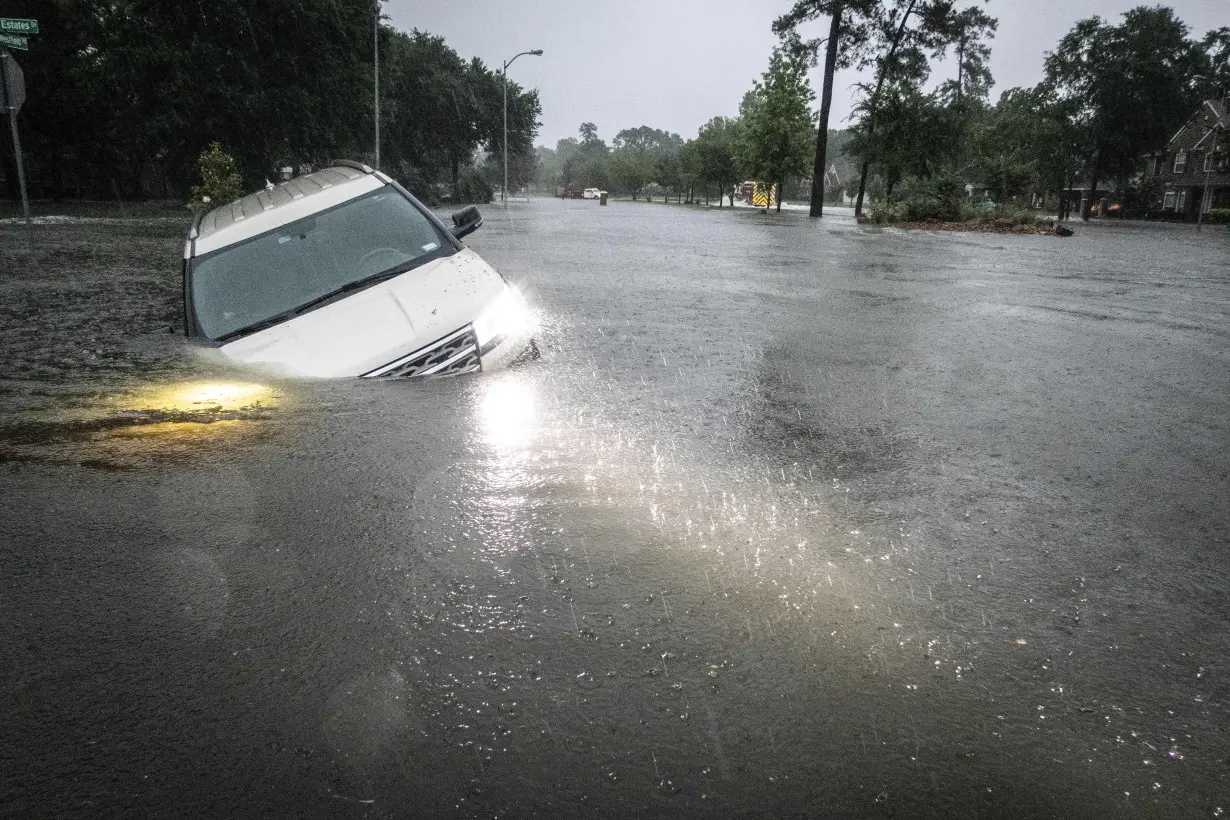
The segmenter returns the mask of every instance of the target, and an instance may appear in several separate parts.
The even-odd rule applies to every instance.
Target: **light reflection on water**
[[[248,382],[206,381],[193,381],[152,386],[138,390],[120,401],[122,409],[136,411],[190,412],[235,411],[260,407],[275,407],[281,397],[271,386]]]
[[[538,422],[538,408],[534,387],[516,371],[498,375],[482,385],[478,408],[478,414],[483,436],[487,444],[503,457],[511,460],[520,455],[532,444]]]

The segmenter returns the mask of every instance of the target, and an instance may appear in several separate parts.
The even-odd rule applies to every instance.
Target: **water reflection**
[[[505,455],[527,449],[532,442],[538,425],[538,406],[533,386],[514,371],[484,382],[478,404],[479,422],[486,444]]]
[[[150,412],[207,414],[218,413],[234,413],[274,407],[282,397],[271,386],[249,382],[195,381],[191,382],[152,386],[137,391],[119,402],[121,410]]]

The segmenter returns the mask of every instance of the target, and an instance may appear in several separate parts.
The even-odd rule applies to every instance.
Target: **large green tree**
[[[825,46],[824,80],[814,148],[809,214],[813,217],[822,218],[825,193],[824,187],[827,167],[827,145],[834,76],[838,68],[866,67],[877,19],[882,13],[882,0],[797,0],[791,10],[777,19],[773,25],[774,32],[783,37],[797,50],[801,48],[814,61],[821,45]],[[828,38],[804,41],[797,37],[797,28],[802,24],[822,17],[829,17]]]
[[[235,159],[248,188],[276,175],[279,166],[321,163],[336,157],[370,157],[374,146],[373,29],[380,8],[371,0],[285,0],[276,4],[237,0],[178,3],[161,0],[7,0],[4,15],[39,19],[43,32],[19,58],[26,72],[29,95],[21,115],[35,191],[53,194],[147,196],[180,196],[194,178],[196,157],[214,140]],[[478,147],[491,148],[502,140],[501,89],[497,76],[476,60],[464,60],[439,38],[420,32],[405,33],[380,25],[383,166],[420,186],[454,185]],[[540,111],[537,94],[509,84],[510,154],[533,158],[532,141]],[[0,159],[11,166],[11,157],[0,149]]]
[[[814,120],[810,105],[815,96],[807,81],[808,60],[796,49],[781,45],[773,50],[768,68],[745,96],[740,109],[741,127],[737,151],[741,164],[750,174],[766,183],[776,183],[778,187],[777,208],[779,212],[786,177],[806,173],[813,152]]]
[[[715,183],[719,193],[719,208],[722,204],[721,197],[729,195],[739,177],[739,168],[737,156],[741,123],[737,118],[715,117],[700,128],[697,137],[693,142],[697,167],[697,174],[703,184]]]
[[[1205,61],[1202,45],[1188,38],[1188,28],[1168,7],[1141,7],[1126,12],[1120,25],[1110,25],[1097,16],[1078,22],[1045,61],[1045,84],[1049,93],[1072,107],[1075,125],[1090,135],[1085,167],[1090,181],[1090,194],[1082,217],[1087,219],[1097,196],[1098,184],[1108,178],[1124,180],[1135,171],[1141,155],[1163,144],[1200,102],[1198,86],[1191,80]]]
[[[634,200],[653,181],[666,188],[679,182],[678,152],[683,142],[678,135],[643,125],[620,131],[613,140],[613,150],[611,156],[611,176],[619,191],[632,194]]]
[[[614,187],[612,183],[610,150],[606,143],[598,135],[597,126],[591,122],[584,122],[579,129],[580,140],[565,161],[563,167],[563,182],[574,189],[586,187],[597,187],[603,189],[610,189]]]

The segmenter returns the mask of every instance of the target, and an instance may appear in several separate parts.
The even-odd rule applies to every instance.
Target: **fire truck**
[[[762,207],[769,207],[775,205],[777,200],[776,184],[769,184],[752,181],[744,181],[740,187],[739,198],[747,204]]]

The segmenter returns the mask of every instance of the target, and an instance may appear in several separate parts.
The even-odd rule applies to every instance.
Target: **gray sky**
[[[496,70],[516,52],[542,48],[544,57],[521,56],[508,71],[511,80],[540,90],[543,111],[538,143],[553,147],[558,139],[576,135],[580,122],[593,121],[608,142],[620,129],[644,125],[676,132],[689,139],[712,116],[736,114],[742,96],[765,69],[776,40],[769,29],[773,20],[792,5],[792,0],[405,0],[386,0],[384,9],[394,26],[406,30],[416,28],[440,35],[464,58],[476,56]],[[1116,22],[1129,7],[1158,4],[1159,0],[991,0],[983,6],[1000,24],[993,46],[991,66],[996,82],[992,100],[1005,88],[1034,85],[1041,77],[1044,51],[1051,50],[1077,20],[1096,15]],[[1169,3],[1197,36],[1230,22],[1230,0],[1175,0]],[[850,111],[856,73],[840,72],[835,81],[831,126],[843,128]],[[812,72],[812,87],[820,98],[822,67]],[[934,67],[933,81],[947,76],[943,65]],[[818,36],[823,26],[815,25],[805,35]]]

